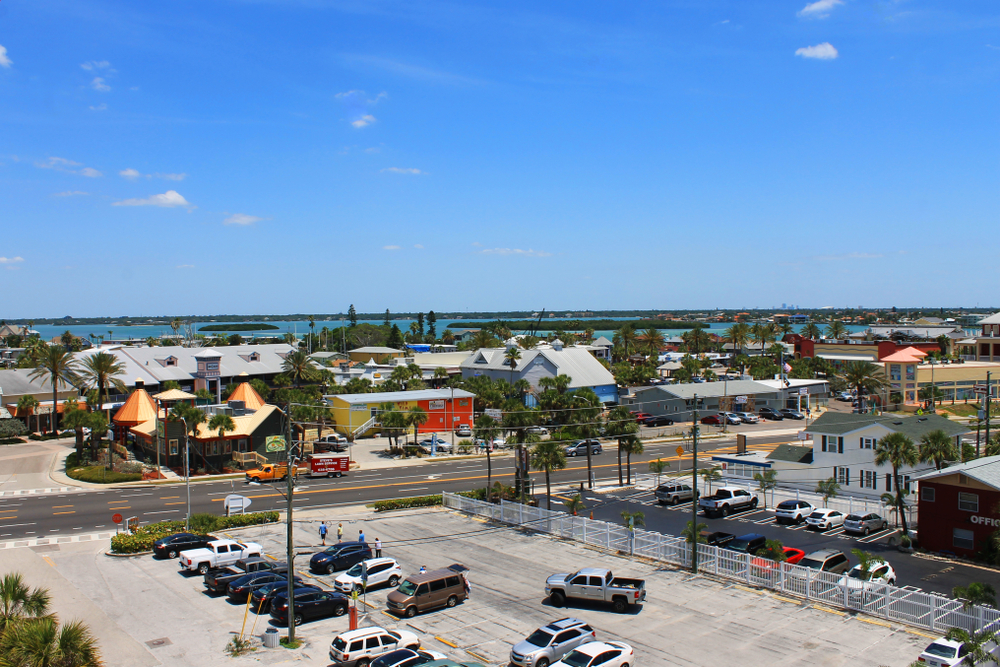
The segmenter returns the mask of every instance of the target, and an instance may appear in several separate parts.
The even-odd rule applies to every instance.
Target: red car
[[[651,414],[642,412],[632,413],[636,421],[640,423],[653,416]]]
[[[721,417],[718,415],[710,415],[701,419],[701,424],[712,425],[720,425],[723,423]]]
[[[792,564],[798,564],[804,558],[805,554],[803,550],[791,547],[783,546],[783,550],[785,554],[787,563]],[[754,558],[751,564],[755,567],[766,569],[773,569],[777,567],[777,562],[768,559],[760,558]]]

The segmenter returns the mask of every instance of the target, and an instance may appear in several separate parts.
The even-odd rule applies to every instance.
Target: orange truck
[[[266,463],[259,466],[257,468],[246,471],[246,482],[262,482],[287,479],[288,473],[288,463]],[[302,469],[297,466],[293,466],[292,476],[297,478]]]

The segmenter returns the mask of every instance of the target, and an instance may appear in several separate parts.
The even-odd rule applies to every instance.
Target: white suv
[[[393,588],[397,586],[402,575],[401,568],[397,561],[392,558],[375,558],[358,563],[335,579],[335,587],[337,591],[348,594],[355,590],[361,590],[364,584],[362,575],[364,567],[367,567],[367,587],[371,588],[385,584]]]
[[[775,516],[776,523],[793,523],[798,524],[804,521],[809,515],[813,513],[816,509],[813,505],[805,501],[799,500],[786,500],[779,503],[775,509]]]
[[[371,661],[386,653],[402,648],[407,648],[415,650],[420,647],[420,640],[414,633],[401,630],[395,631],[377,627],[368,627],[342,633],[335,637],[331,645],[329,656],[335,663],[355,665],[357,667],[367,667]]]

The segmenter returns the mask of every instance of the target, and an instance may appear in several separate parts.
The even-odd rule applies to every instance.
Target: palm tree
[[[639,427],[635,419],[629,412],[627,407],[619,405],[613,408],[609,413],[606,424],[606,429],[605,436],[617,438],[618,442],[618,468],[619,486],[623,485],[622,463],[623,441],[626,437],[630,436],[638,432]]]
[[[631,484],[631,474],[630,459],[633,454],[638,455],[643,453],[644,449],[642,441],[638,436],[630,435],[622,439],[620,449],[624,449],[626,456],[626,484]]]
[[[734,354],[734,360],[744,358],[743,351],[750,340],[750,328],[746,323],[738,322],[729,327],[725,333],[725,338],[735,347]],[[741,363],[741,375],[745,372],[744,364]]]
[[[919,449],[920,462],[929,462],[933,461],[939,472],[946,461],[954,461],[959,458],[956,448],[950,438],[941,430],[939,429],[923,435],[920,440]]]
[[[757,555],[775,562],[783,562],[787,560],[787,555],[781,541],[776,539],[768,539],[761,550],[757,552]]]
[[[226,432],[231,432],[236,430],[236,425],[232,418],[227,414],[217,413],[208,421],[208,429],[213,431],[217,430],[219,439],[224,441]]]
[[[831,477],[818,483],[814,492],[823,496],[823,502],[825,506],[828,503],[829,499],[835,497],[838,493],[840,486],[832,475]]]
[[[564,505],[570,513],[577,517],[579,510],[586,509],[581,495],[579,493],[564,501]]]
[[[41,588],[29,589],[24,582],[23,577],[20,573],[12,572],[4,575],[0,582],[0,635],[11,625],[26,619],[40,618],[47,615],[51,597],[46,589]]]
[[[689,545],[694,542],[701,543],[707,543],[706,537],[702,535],[702,531],[707,530],[707,524],[703,523],[694,524],[694,522],[689,520],[687,523],[685,528],[680,532],[680,536],[684,538]]]
[[[545,475],[547,503],[547,509],[551,510],[551,492],[550,475],[553,470],[560,470],[566,467],[566,458],[564,450],[557,441],[547,440],[536,444],[531,453],[531,465],[533,469],[544,471]]]
[[[489,489],[491,484],[492,467],[491,462],[491,454],[492,442],[500,428],[498,422],[488,415],[483,415],[477,419],[474,428],[474,433],[477,440],[482,441],[485,445],[487,457],[487,489]]]
[[[953,627],[946,632],[945,639],[961,642],[966,653],[966,660],[972,666],[990,661],[996,663],[998,662],[998,657],[994,655],[990,647],[998,642],[998,631],[989,629],[974,633],[970,633],[964,629]],[[990,624],[989,628],[996,628]]]
[[[859,560],[858,567],[859,565],[862,580],[867,580],[872,567],[877,563],[882,561],[882,559],[873,555],[872,553],[854,547],[850,552]]]
[[[874,461],[876,465],[882,465],[891,464],[893,471],[892,475],[896,496],[896,501],[901,521],[903,535],[908,535],[908,530],[899,476],[899,468],[906,466],[915,466],[919,460],[919,454],[916,446],[913,441],[902,433],[896,432],[883,437],[877,442],[874,452]]]
[[[953,588],[952,594],[954,598],[963,600],[963,609],[967,611],[974,606],[981,605],[996,608],[996,592],[993,586],[983,583],[977,582],[973,582],[965,586],[957,586]]]
[[[773,490],[777,485],[777,471],[772,469],[767,469],[762,472],[754,473],[753,479],[758,482],[759,489],[763,498],[763,509],[767,509],[767,493],[770,489],[773,495]]]
[[[817,341],[821,336],[821,332],[819,326],[813,322],[809,322],[802,327],[799,332],[802,337]]]
[[[709,345],[710,341],[709,335],[700,327],[691,330],[682,334],[682,338],[687,345],[689,350],[694,354],[698,354]]]
[[[34,395],[26,394],[19,399],[17,405],[17,413],[19,417],[25,414],[26,418],[26,424],[30,431],[30,416],[35,413],[39,406],[39,402]],[[36,430],[40,430],[39,420],[41,419],[36,414]]]
[[[874,395],[880,393],[885,386],[884,380],[879,367],[869,361],[847,361],[843,366],[840,376],[849,386],[855,389],[859,402],[859,411],[863,409],[863,395],[868,394]]]
[[[407,425],[413,427],[414,437],[414,444],[416,444],[418,440],[418,435],[419,427],[427,423],[429,418],[427,412],[419,406],[413,406],[406,412],[406,419]]]
[[[74,360],[71,352],[57,346],[48,346],[41,354],[38,364],[28,376],[33,380],[47,378],[51,383],[53,397],[52,416],[52,426],[53,432],[58,432],[57,396],[60,382],[76,386],[79,382]]]
[[[513,376],[517,363],[521,358],[521,353],[519,347],[511,346],[506,351],[504,355],[505,363],[510,366],[510,383],[514,384]]]
[[[77,455],[77,462],[81,460],[83,445],[83,428],[89,427],[90,419],[90,413],[79,408],[77,403],[74,399],[70,399],[64,402],[63,423],[64,428],[75,430],[75,447]]]
[[[103,665],[96,639],[86,625],[81,622],[74,622],[60,627],[55,617],[52,616],[16,624],[9,628],[0,639],[0,651],[4,665],[31,667],[99,667]]]
[[[176,336],[182,324],[180,319],[175,318],[170,322],[170,326],[173,331],[173,334]]]
[[[668,462],[665,462],[658,458],[654,461],[649,461],[649,471],[656,475],[656,485],[659,486],[660,482],[660,477],[663,472],[668,466]]]
[[[310,329],[309,351],[311,355],[312,349],[312,342],[314,335],[316,321],[313,315],[308,316],[308,321]]]
[[[624,525],[632,529],[639,527],[645,527],[644,518],[644,513],[640,511],[631,512],[627,510],[623,510],[620,514]]]
[[[665,340],[661,332],[657,329],[652,327],[647,329],[636,338],[642,343],[651,360],[658,357],[660,351],[665,344]]]
[[[634,347],[636,340],[636,333],[633,325],[629,324],[625,324],[621,328],[617,330],[613,337],[613,343],[623,345],[625,356],[629,356],[632,347]]]
[[[845,324],[839,320],[834,320],[826,327],[826,337],[835,340],[845,337],[848,332]]]
[[[722,476],[718,468],[712,467],[702,469],[700,473],[708,487],[709,495],[712,491],[712,484],[722,480]]]
[[[485,328],[482,328],[473,335],[471,342],[474,349],[493,348],[497,341],[492,332]]]
[[[305,351],[301,350],[297,350],[287,355],[284,360],[282,366],[282,372],[292,379],[295,387],[299,387],[301,381],[314,381],[318,379],[319,375],[318,369]]]
[[[197,434],[199,425],[207,421],[207,417],[205,413],[193,406],[182,403],[177,403],[171,410],[167,417],[167,421],[183,421],[186,428],[185,436],[188,440],[192,437]],[[190,461],[188,461],[188,467],[190,467]]]
[[[86,387],[95,387],[98,392],[98,400],[102,406],[107,400],[107,391],[109,386],[113,386],[122,394],[127,393],[127,389],[123,381],[117,377],[126,373],[126,367],[117,357],[107,352],[102,351],[86,357],[82,362],[80,369],[80,377]],[[110,408],[107,414],[110,419]]]

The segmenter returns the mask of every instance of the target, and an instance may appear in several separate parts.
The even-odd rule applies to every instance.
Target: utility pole
[[[291,413],[292,405],[290,400],[287,406],[287,430],[286,453],[287,472],[286,476],[287,482],[287,504],[286,537],[287,579],[288,614],[288,626],[289,630],[288,641],[290,646],[295,644],[295,620],[293,583],[294,577],[293,519],[293,486],[294,473],[292,457],[292,426]]]
[[[185,530],[189,532],[190,528],[191,507],[190,486],[189,461],[189,440],[187,423],[185,419],[181,417],[181,421],[184,428],[185,442],[185,476],[187,495],[187,510],[185,522]]]
[[[987,375],[985,401],[985,417],[986,421],[985,426],[985,448],[989,449],[990,443],[990,407],[992,390],[991,383],[991,372],[987,371]]]
[[[155,443],[157,459],[157,479],[159,479],[160,469],[160,436],[159,434],[160,422],[159,418],[160,406],[158,399],[156,402],[156,410],[154,419]],[[165,429],[165,420],[164,423],[164,431]]]
[[[694,405],[692,435],[693,439],[692,453],[693,457],[692,470],[692,485],[693,493],[691,526],[692,554],[691,565],[693,574],[697,574],[697,547],[698,543],[697,524],[698,501],[697,466],[698,410],[698,395],[694,394]]]

